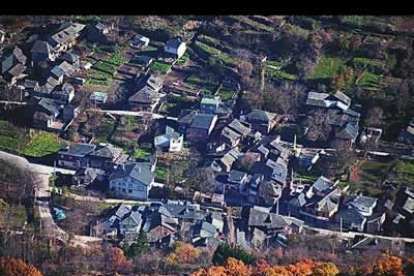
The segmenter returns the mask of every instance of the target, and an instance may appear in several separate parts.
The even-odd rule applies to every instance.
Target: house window
[[[137,190],[140,191],[144,191],[145,190],[144,187],[140,186],[138,186]]]
[[[131,193],[132,193],[132,189],[129,189],[128,192]]]
[[[124,189],[122,189],[122,192],[125,193],[127,191]]]

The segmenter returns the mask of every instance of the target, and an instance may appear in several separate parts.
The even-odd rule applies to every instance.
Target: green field
[[[182,66],[186,64],[190,59],[190,56],[189,58],[188,54],[184,54],[181,58],[176,61],[175,65],[178,66]]]
[[[139,148],[135,150],[132,156],[133,158],[138,159],[149,157],[151,154],[148,149],[144,148]]]
[[[208,45],[199,41],[195,41],[195,46],[210,56],[215,57],[223,62],[228,65],[234,67],[238,65],[238,60],[232,57],[228,54],[218,49]]]
[[[383,193],[380,187],[381,184],[385,179],[388,173],[393,165],[393,161],[387,162],[382,162],[369,160],[361,163],[357,166],[357,170],[359,170],[359,175],[358,180],[353,182],[349,182],[351,192],[352,191],[359,190],[371,196],[377,196]]]
[[[390,179],[388,180],[393,181],[394,181],[398,183],[402,183],[406,184],[413,185],[414,181],[414,161],[404,160],[398,160],[398,161],[395,168],[394,167],[394,172],[395,176],[394,176]]]
[[[382,81],[382,77],[381,75],[377,75],[367,71],[365,71],[363,76],[361,80],[358,83],[359,86],[365,89],[372,90],[378,90],[381,86]]]
[[[172,66],[173,65],[164,62],[156,61],[154,62],[152,62],[150,66],[150,70],[160,72],[164,74],[168,73],[170,70]]]
[[[30,156],[37,157],[41,157],[46,155],[55,153],[61,148],[62,144],[56,134],[50,133],[43,133],[36,135],[25,148],[22,152],[24,154]]]
[[[340,68],[345,64],[346,60],[342,58],[338,57],[324,57],[319,60],[320,61],[316,64],[314,72],[311,76],[307,77],[310,79],[330,79],[334,74],[338,74],[340,72]]]
[[[232,97],[234,92],[233,90],[225,89],[220,89],[216,94],[216,96],[219,96],[221,100],[226,101],[226,100],[230,100]]]
[[[159,165],[157,165],[155,171],[155,180],[158,182],[165,183],[167,178],[167,168]]]
[[[275,80],[285,80],[292,81],[297,79],[297,75],[291,74],[288,73],[282,70],[276,69],[275,68],[275,67],[271,65],[270,67],[269,64],[266,68],[266,75],[271,78]]]
[[[19,128],[5,121],[0,120],[0,149],[5,150],[12,151],[17,153],[24,149],[25,146],[30,142],[30,138],[27,130]]]

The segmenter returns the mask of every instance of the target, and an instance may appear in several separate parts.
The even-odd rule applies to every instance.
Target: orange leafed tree
[[[43,276],[34,266],[30,265],[28,265],[20,259],[10,258],[0,258],[0,271],[6,276]]]
[[[108,258],[110,270],[114,272],[121,271],[119,270],[127,269],[131,264],[126,258],[122,249],[118,248],[110,248],[108,254]]]

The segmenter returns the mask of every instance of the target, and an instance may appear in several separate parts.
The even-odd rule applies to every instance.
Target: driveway
[[[0,159],[17,164],[19,166],[30,171],[37,176],[35,184],[35,205],[38,207],[40,218],[41,229],[46,236],[53,237],[58,239],[66,243],[69,242],[70,235],[60,228],[59,227],[54,220],[49,205],[51,194],[49,184],[49,177],[53,174],[54,168],[48,166],[30,163],[25,158],[0,151]],[[100,239],[94,237],[74,235],[71,239],[70,243],[75,246],[89,247],[88,243],[91,242],[100,241]],[[56,172],[59,172],[67,174],[73,174],[74,171],[64,169],[56,168]]]

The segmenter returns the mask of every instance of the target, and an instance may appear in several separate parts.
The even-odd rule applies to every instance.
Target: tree
[[[330,137],[332,130],[332,128],[329,122],[328,114],[323,110],[317,109],[319,110],[311,111],[310,113],[306,120],[306,125],[308,126],[308,130],[306,134],[306,138],[311,141],[327,141]]]
[[[246,61],[242,61],[239,65],[238,67],[238,71],[241,78],[241,82],[242,86],[246,89],[250,89],[252,87],[253,83],[253,81],[251,77],[253,70],[253,66],[251,62]]]
[[[122,270],[126,270],[130,265],[130,261],[129,263],[126,258],[122,249],[116,247],[114,248],[110,248],[108,252],[107,253],[107,261],[109,268],[109,270],[113,272],[117,272]]]
[[[335,264],[329,262],[327,263],[322,263],[316,266],[313,270],[313,276],[334,276],[339,274],[339,271]]]
[[[213,264],[224,264],[229,257],[235,258],[236,259],[241,260],[246,264],[252,264],[255,260],[253,256],[249,254],[241,248],[236,246],[234,246],[227,244],[220,244],[216,249],[213,256]]]
[[[212,193],[214,189],[214,172],[209,168],[196,168],[191,171],[189,176],[186,182],[186,185],[204,193]]]
[[[28,265],[21,260],[21,259],[3,257],[1,258],[0,259],[0,271],[4,274],[0,274],[0,275],[9,276],[42,276],[42,275],[39,270],[37,270],[34,266],[30,265]]]
[[[144,231],[140,230],[139,234],[134,243],[130,246],[124,249],[125,255],[130,258],[133,258],[149,251],[149,244],[147,235]]]
[[[332,87],[337,90],[341,90],[349,86],[350,82],[353,80],[354,74],[354,73],[351,67],[347,66],[343,66],[345,67],[341,67],[340,72],[332,77]]]
[[[225,267],[227,271],[227,275],[232,276],[249,276],[251,273],[251,271],[249,267],[245,265],[243,261],[231,257],[227,259],[225,263]]]
[[[368,109],[367,115],[365,119],[365,123],[369,126],[381,126],[382,122],[383,114],[383,110],[382,108],[378,106],[375,106]]]

